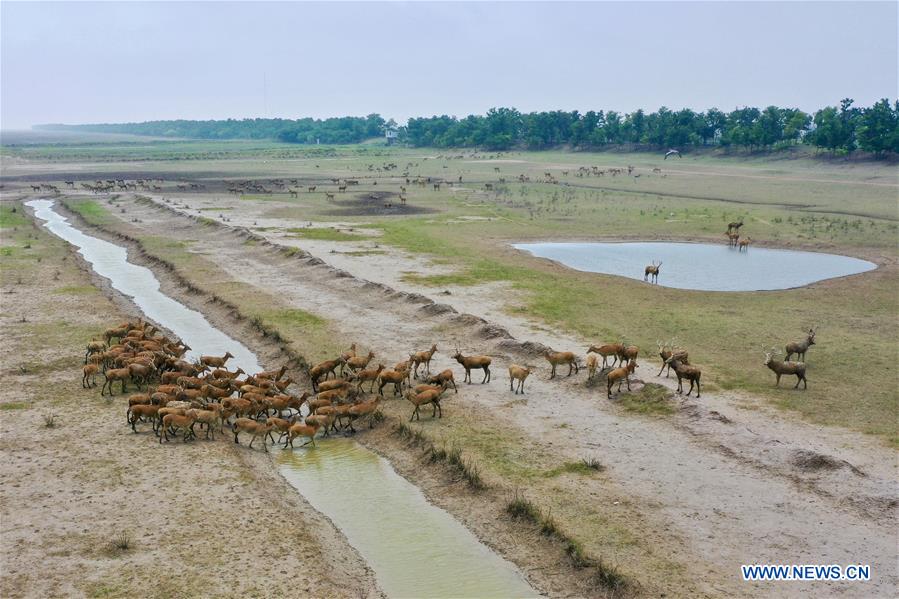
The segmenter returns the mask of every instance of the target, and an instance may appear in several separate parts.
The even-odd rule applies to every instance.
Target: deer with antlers
[[[817,326],[816,326],[809,329],[806,338],[802,341],[787,344],[785,348],[786,357],[786,361],[790,361],[791,357],[795,353],[800,361],[804,361],[806,352],[809,348],[811,346],[815,344],[815,339]]]
[[[660,266],[663,264],[660,260],[657,265],[654,260],[652,264],[645,267],[644,276],[644,281],[649,281],[649,278],[652,277],[652,283],[657,284],[657,280],[659,272]]]
[[[661,374],[667,367],[666,378],[670,376],[671,365],[667,360],[673,356],[683,364],[689,365],[688,353],[687,350],[677,347],[673,341],[668,342],[663,344],[661,341],[657,341],[659,351],[659,355],[662,361],[662,366],[657,376],[661,376]]]
[[[797,389],[801,381],[807,390],[806,367],[805,362],[780,361],[773,358],[781,352],[773,348],[769,351],[765,352],[765,365],[775,373],[776,377],[776,386],[779,387],[780,379],[782,375],[793,375],[797,376],[797,382],[793,389]]]

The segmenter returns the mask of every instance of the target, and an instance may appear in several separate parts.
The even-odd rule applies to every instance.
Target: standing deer
[[[751,237],[745,237],[747,238],[740,239],[738,243],[738,252],[747,251],[748,254],[748,248],[752,240]]]
[[[788,343],[785,348],[786,356],[786,361],[790,361],[791,357],[795,353],[800,361],[804,362],[806,352],[810,346],[815,344],[816,327],[814,327],[809,329],[806,339],[802,341],[793,343]]]
[[[670,365],[675,370],[678,381],[678,393],[683,394],[683,379],[690,380],[691,386],[687,393],[688,398],[692,391],[695,383],[697,393],[696,397],[700,398],[700,387],[701,371],[699,368],[683,363],[677,355],[673,355],[667,359],[665,363]]]
[[[659,355],[662,361],[662,365],[657,376],[661,376],[661,374],[667,367],[666,378],[670,376],[671,365],[668,359],[674,356],[679,360],[681,364],[689,365],[688,351],[677,347],[671,342],[664,344],[660,341],[657,341],[659,351]]]
[[[464,367],[466,373],[463,382],[471,383],[471,368],[480,368],[484,370],[484,378],[482,384],[489,382],[491,377],[490,366],[492,359],[488,356],[463,356],[457,348],[455,355],[451,356]]]
[[[805,373],[806,369],[806,364],[802,362],[781,361],[775,360],[773,356],[779,353],[777,350],[773,349],[765,354],[765,365],[776,374],[776,386],[779,387],[780,379],[782,375],[793,375],[797,376],[797,382],[793,389],[797,389],[801,381],[807,390],[807,381]]]
[[[660,267],[662,264],[661,260],[657,265],[654,260],[653,263],[645,267],[644,277],[644,281],[648,281],[651,275],[653,284],[657,284],[657,280],[659,272]]]
[[[544,356],[551,366],[551,373],[549,378],[552,379],[556,377],[556,369],[558,365],[563,364],[569,365],[569,373],[565,376],[570,376],[573,371],[576,375],[579,371],[579,367],[577,363],[577,358],[573,352],[557,352],[549,350],[544,353]]]
[[[744,224],[742,220],[738,221],[736,221],[728,223],[728,232],[737,232],[739,229]]]
[[[740,236],[736,231],[732,231],[729,229],[725,234],[728,238],[728,242],[730,247],[737,247],[739,240]]]

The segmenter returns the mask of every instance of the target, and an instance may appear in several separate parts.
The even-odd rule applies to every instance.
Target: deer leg
[[[700,396],[700,379],[698,378],[697,377],[696,382],[697,393],[696,397],[699,398]]]
[[[781,376],[781,374],[777,373],[776,376],[776,387],[779,387],[779,383]]]
[[[483,382],[490,382],[491,378],[491,372],[489,368],[490,367],[485,367],[486,376],[486,380]]]
[[[514,378],[510,377],[510,390],[513,390],[513,393],[517,393],[517,392],[513,386],[513,384]]]
[[[628,391],[631,391],[631,388],[629,383],[629,379],[626,375],[625,379],[625,383],[626,381]]]

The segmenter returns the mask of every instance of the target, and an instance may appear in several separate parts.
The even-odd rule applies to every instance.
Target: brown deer
[[[607,359],[611,356],[613,359],[611,366],[614,367],[618,361],[618,355],[624,348],[623,344],[619,343],[613,344],[606,344],[599,346],[592,345],[588,348],[587,353],[595,353],[601,355],[603,359],[602,369],[607,367]]]
[[[659,272],[660,267],[662,264],[661,260],[657,265],[654,260],[652,264],[645,267],[644,276],[644,281],[649,281],[650,275],[652,278],[652,283],[657,284],[657,280]]]
[[[728,238],[728,242],[730,247],[737,247],[740,238],[739,234],[735,231],[728,230],[725,234]]]
[[[519,393],[524,394],[524,384],[526,379],[532,371],[532,368],[519,366],[514,364],[509,367],[510,383],[510,390],[513,390],[513,394],[517,394]],[[517,385],[513,384],[517,381]]]
[[[797,354],[798,361],[805,361],[805,355],[810,346],[815,344],[816,327],[814,327],[809,329],[806,339],[802,341],[793,343],[788,343],[785,348],[786,356],[786,361],[790,361],[793,354]]]
[[[488,356],[463,356],[457,348],[455,355],[451,356],[462,365],[466,373],[463,382],[472,383],[471,378],[471,368],[480,368],[484,370],[484,378],[481,384],[489,382],[491,377],[490,366],[492,359]]]
[[[420,365],[424,364],[426,373],[430,375],[430,363],[435,352],[437,352],[437,348],[436,344],[432,344],[432,347],[428,350],[416,352],[410,354],[410,361],[413,366],[413,378],[419,379],[417,370]]]
[[[662,361],[662,365],[657,376],[661,376],[661,373],[667,368],[666,377],[667,379],[670,375],[671,364],[667,360],[673,356],[674,356],[683,364],[689,365],[688,352],[685,350],[677,347],[672,343],[663,344],[661,341],[657,341],[659,351],[659,355]]]
[[[611,400],[611,388],[617,381],[618,385],[617,392],[620,392],[622,383],[626,381],[628,391],[631,390],[629,382],[629,375],[633,373],[636,367],[636,360],[631,360],[626,366],[617,368],[611,371],[607,375],[607,397]]]
[[[697,367],[686,364],[681,361],[677,355],[673,355],[667,359],[665,363],[670,365],[675,371],[678,381],[678,393],[683,394],[683,379],[690,380],[691,386],[687,394],[688,398],[692,391],[695,383],[697,393],[696,397],[700,398],[700,388],[701,370]]]
[[[742,220],[738,221],[736,221],[728,223],[728,233],[733,232],[737,232],[743,225],[744,224]]]
[[[780,379],[782,375],[793,375],[797,376],[797,382],[793,389],[797,389],[801,381],[807,390],[806,368],[806,364],[802,362],[782,361],[775,360],[774,356],[779,353],[777,350],[773,349],[765,354],[765,365],[776,374],[776,386],[779,387]]]
[[[569,365],[569,373],[565,376],[570,376],[573,372],[576,374],[580,371],[577,363],[577,358],[573,352],[557,352],[549,350],[544,353],[545,359],[551,364],[551,373],[549,378],[552,379],[556,376],[556,369],[558,365],[563,364]]]
[[[751,237],[746,237],[739,240],[738,245],[738,252],[747,251],[749,246],[752,241]]]

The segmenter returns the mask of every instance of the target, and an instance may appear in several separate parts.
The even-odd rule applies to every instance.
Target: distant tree
[[[858,118],[858,127],[856,133],[859,147],[863,150],[877,154],[881,154],[887,151],[899,151],[895,144],[899,139],[897,128],[899,124],[899,102],[897,102],[896,108],[892,107],[887,99],[882,99],[869,108],[863,110]]]

